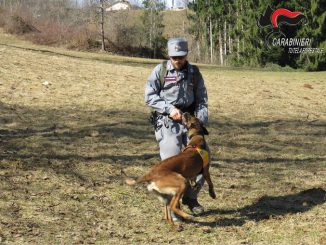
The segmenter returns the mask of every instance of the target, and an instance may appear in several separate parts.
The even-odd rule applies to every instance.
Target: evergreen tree
[[[143,2],[145,9],[142,19],[143,22],[146,44],[152,52],[152,58],[162,57],[166,46],[166,40],[163,36],[163,28],[164,30],[162,11],[164,9],[164,5],[161,1],[157,0],[144,0]]]
[[[309,21],[307,25],[305,25],[303,29],[299,32],[300,36],[304,36],[308,37],[312,39],[311,47],[315,48],[319,48],[321,52],[317,53],[311,53],[301,54],[299,59],[297,63],[299,67],[301,67],[311,71],[326,71],[326,0],[313,0],[309,2],[307,8],[311,11],[307,11],[306,15],[307,15]]]
[[[207,8],[206,10],[207,5],[207,1],[203,0],[198,0],[191,3],[190,3],[189,7],[192,12],[188,15],[188,19],[190,20],[192,24],[189,29],[189,32],[193,35],[194,39],[197,43],[197,49],[198,47],[197,53],[198,57],[195,59],[199,61],[203,61],[207,60],[208,50],[207,29]]]
[[[197,0],[190,4],[189,7],[192,12],[188,17],[192,24],[189,30],[192,35],[193,35],[198,47],[198,60],[210,61],[211,63],[216,60],[219,60],[219,63],[223,65],[224,61],[223,42],[222,36],[224,33],[224,5],[223,0]],[[219,59],[214,59],[219,54]]]
[[[282,1],[280,0],[228,0],[196,0],[191,3],[189,7],[192,14],[189,14],[189,19],[192,24],[190,30],[193,35],[198,47],[198,54],[197,61],[208,62],[217,62],[222,65],[229,65],[264,66],[270,63],[275,63],[281,66],[290,66],[294,68],[305,68],[309,70],[325,70],[326,62],[326,20],[326,0],[299,1],[295,0]],[[318,48],[324,52],[316,53],[295,54],[289,53],[289,47],[271,46],[267,48],[265,44],[265,38],[273,29],[272,27],[268,28],[262,28],[257,25],[257,21],[261,15],[265,12],[269,5],[272,11],[281,8],[285,8],[291,11],[299,11],[304,13],[308,20],[306,26],[302,23],[295,26],[290,26],[283,23],[279,26],[281,32],[288,37],[308,38],[312,39],[311,47]],[[282,33],[272,32],[275,36],[282,37]]]

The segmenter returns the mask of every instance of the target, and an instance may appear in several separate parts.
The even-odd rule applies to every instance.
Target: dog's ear
[[[206,128],[202,122],[200,121],[199,120],[200,126],[204,134],[205,135],[209,135],[209,134]]]
[[[205,135],[209,135],[208,131],[207,130],[203,125],[202,127],[204,134]]]

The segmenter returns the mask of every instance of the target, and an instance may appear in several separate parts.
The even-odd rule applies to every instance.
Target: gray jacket
[[[164,79],[164,87],[161,89],[160,78],[160,72],[162,64],[156,66],[148,78],[145,90],[145,103],[159,113],[163,113],[170,114],[174,108],[184,109],[190,106],[194,101],[194,91],[192,81],[192,77],[194,72],[191,64],[189,64],[183,70],[177,71],[173,68],[170,59],[167,63],[167,73]],[[200,74],[200,79],[197,83],[196,105],[195,114],[203,123],[208,123],[208,104],[207,91],[202,77]]]

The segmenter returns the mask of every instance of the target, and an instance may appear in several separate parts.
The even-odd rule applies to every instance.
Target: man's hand
[[[179,109],[175,108],[171,111],[171,112],[169,116],[171,118],[175,121],[181,121],[182,119],[182,113]]]

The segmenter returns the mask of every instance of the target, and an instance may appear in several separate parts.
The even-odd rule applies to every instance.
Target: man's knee
[[[162,127],[162,128],[161,132],[160,130],[161,138],[159,142],[160,152],[161,159],[163,160],[170,157],[174,156],[180,153],[181,151],[183,142],[182,141],[183,132],[179,125],[177,126],[179,127],[172,127],[172,123],[168,128]],[[176,130],[176,131],[173,130],[177,129]]]
[[[166,143],[168,144],[160,144],[160,155],[162,160],[163,160],[176,155],[180,153],[181,151],[180,147],[176,144]]]

